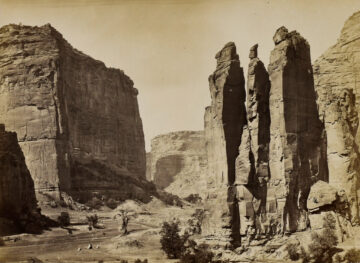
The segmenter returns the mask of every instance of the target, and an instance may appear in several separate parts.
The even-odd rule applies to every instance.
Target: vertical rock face
[[[211,98],[211,106],[206,108],[205,117],[205,128],[206,146],[208,161],[208,169],[207,180],[208,196],[206,202],[206,207],[209,213],[205,220],[203,230],[204,234],[215,239],[224,241],[226,243],[231,242],[235,243],[239,240],[238,205],[233,193],[233,188],[235,181],[235,162],[240,144],[243,128],[246,123],[244,76],[236,50],[235,44],[230,42],[216,55],[217,63],[217,67],[215,71],[209,78]]]
[[[27,165],[35,183],[35,190],[43,192],[52,192],[59,198],[59,190],[77,192],[100,189],[115,189],[118,185],[113,181],[125,176],[137,180],[145,179],[145,152],[143,130],[137,102],[137,91],[133,86],[133,81],[120,70],[105,67],[103,63],[95,60],[71,47],[56,30],[49,25],[34,27],[10,25],[0,28],[0,122],[5,123],[9,130],[17,132],[20,145],[24,153]]]
[[[257,50],[258,46],[257,44],[250,49],[249,56],[250,60],[248,72],[247,87],[247,115],[248,125],[244,126],[244,130],[240,147],[239,148],[239,155],[236,160],[236,179],[237,197],[239,201],[240,227],[240,231],[241,235],[246,235],[250,223],[266,213],[266,206],[267,184],[270,178],[269,171],[269,153],[270,131],[270,123],[269,100],[270,85],[269,76],[262,62],[257,56]]]
[[[334,186],[345,190],[351,206],[351,213],[353,222],[359,220],[360,180],[360,161],[359,148],[360,138],[359,123],[360,101],[360,92],[358,80],[360,77],[360,12],[357,12],[348,19],[342,29],[340,37],[335,45],[331,47],[319,58],[314,63],[314,72],[315,86],[318,97],[317,101],[319,108],[320,117],[324,122],[328,140],[327,153],[329,173],[329,183]]]
[[[205,176],[207,164],[207,159],[205,147],[205,139],[203,131],[179,131],[157,136],[151,140],[151,153],[148,154],[147,159],[147,164],[148,168],[146,177],[152,181],[160,188],[164,189],[169,192],[177,195],[181,197],[186,197],[192,194],[204,195],[206,185]]]
[[[318,116],[310,56],[310,49],[306,40],[294,31],[289,33],[286,28],[282,27],[277,30],[274,37],[275,47],[271,53],[269,71],[271,83],[270,100],[270,114],[271,118],[269,159],[271,178],[268,185],[267,198],[268,203],[275,202],[276,206],[275,213],[281,215],[282,231],[292,231],[305,229],[307,224],[306,213],[306,201],[312,184],[318,180],[327,181],[326,147],[325,132]]]
[[[37,202],[35,196],[34,184],[30,174],[26,166],[24,156],[18,143],[16,133],[5,131],[4,125],[0,123],[0,217],[9,218],[18,218],[22,215],[26,214],[37,208]]]

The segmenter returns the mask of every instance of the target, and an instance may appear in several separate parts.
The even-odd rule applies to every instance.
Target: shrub
[[[335,233],[336,222],[334,217],[329,213],[324,219],[323,225],[324,229],[319,233],[315,232],[311,235],[313,241],[309,246],[309,253],[312,261],[321,263],[324,262],[332,262],[332,256],[335,254],[336,246],[338,243],[337,237]]]
[[[125,245],[131,247],[142,248],[144,246],[140,241],[136,240],[131,240],[133,241],[129,241],[125,242]]]
[[[95,215],[86,216],[88,223],[89,229],[93,227],[95,228],[97,226],[98,222],[98,218],[97,214],[93,214]]]
[[[193,234],[201,234],[202,229],[201,228],[203,220],[205,216],[205,211],[202,209],[196,209],[195,213],[193,214],[191,219],[188,220],[189,230],[190,233]]]
[[[296,261],[299,260],[300,256],[300,254],[298,252],[298,245],[294,243],[291,243],[287,244],[285,248],[287,252],[288,253],[290,258],[292,261]]]
[[[215,260],[214,257],[215,257],[214,253],[210,251],[209,246],[206,244],[201,244],[197,246],[195,241],[191,241],[189,246],[188,246],[186,251],[180,260],[180,263],[216,263],[229,262],[227,261]]]
[[[360,249],[353,249],[355,248],[348,250],[345,254],[344,256],[345,262],[349,262],[347,263],[354,262],[360,262]]]
[[[112,209],[113,209],[117,208],[118,204],[119,203],[115,200],[111,198],[107,200],[105,204],[106,204],[106,206]]]
[[[145,259],[143,261],[139,259],[136,259],[134,263],[148,263],[148,261],[149,260]]]
[[[57,220],[60,226],[60,227],[69,226],[70,224],[70,217],[68,212],[61,212],[60,217],[59,215]]]
[[[101,207],[102,205],[103,207],[103,201],[96,197],[93,197],[92,199],[87,202],[86,203],[87,206],[93,209],[100,209]]]
[[[185,232],[184,235],[180,236],[179,221],[177,220],[170,223],[166,222],[163,223],[161,231],[160,230],[161,237],[160,241],[161,245],[163,251],[167,254],[168,258],[173,259],[180,258],[183,254],[185,251],[185,243],[188,239],[189,235]]]
[[[198,203],[202,201],[202,198],[198,195],[200,194],[191,194],[183,199],[186,201],[192,203]]]

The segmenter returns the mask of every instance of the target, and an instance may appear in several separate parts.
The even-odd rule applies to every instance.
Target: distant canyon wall
[[[0,28],[0,123],[4,123],[8,130],[17,132],[19,142],[25,157],[26,163],[33,178],[37,193],[45,192],[59,198],[60,191],[75,193],[100,190],[118,191],[118,187],[128,177],[140,186],[145,179],[145,153],[143,129],[138,107],[137,96],[138,92],[131,79],[120,70],[106,67],[102,62],[95,60],[70,46],[60,33],[49,25],[38,27],[10,25]]]
[[[151,142],[151,152],[147,153],[147,172],[146,176],[148,180],[153,182],[158,187],[181,197],[186,197],[193,193],[203,197],[206,191],[206,183],[205,178],[207,163],[207,158],[205,148],[205,137],[203,131],[178,131],[156,136]]]

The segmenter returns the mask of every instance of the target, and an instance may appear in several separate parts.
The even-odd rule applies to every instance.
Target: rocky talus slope
[[[181,131],[177,132],[173,132],[157,136],[151,140],[151,152],[147,154],[147,179],[153,181],[156,186],[180,197],[186,197],[192,194],[197,194],[202,197],[205,193],[206,185],[205,174],[206,176],[207,158],[205,148],[205,139],[203,131]]]
[[[327,59],[328,53],[318,60],[315,66],[316,86],[315,90],[309,43],[296,31],[289,32],[285,27],[280,27],[276,32],[273,38],[275,45],[270,57],[270,63],[267,71],[257,55],[257,44],[250,49],[250,59],[247,82],[247,98],[245,110],[245,88],[243,75],[234,43],[228,43],[217,55],[217,69],[210,79],[211,106],[205,109],[205,133],[208,162],[206,209],[208,213],[203,226],[203,233],[207,241],[234,248],[241,245],[243,249],[253,241],[293,232],[321,228],[324,217],[330,213],[336,217],[336,227],[340,240],[350,236],[351,230],[350,218],[356,223],[358,212],[358,199],[356,194],[359,188],[357,177],[358,170],[357,128],[358,122],[355,85],[356,76],[341,72],[350,78],[331,77],[330,71],[350,71],[351,65],[347,68],[336,64],[333,58]],[[347,22],[341,39],[351,35],[348,29],[352,23]],[[340,97],[335,91],[344,92],[343,83],[346,79],[345,97]],[[360,15],[356,14],[350,19],[360,19]],[[336,56],[341,52],[333,51]],[[347,44],[356,42],[347,40]],[[337,162],[342,162],[339,168]]]
[[[315,87],[318,96],[317,101],[319,108],[320,117],[324,122],[328,140],[327,153],[329,176],[329,183],[346,191],[351,207],[352,222],[359,222],[360,188],[360,156],[359,152],[360,136],[359,122],[360,104],[360,85],[358,81],[360,78],[360,12],[357,12],[346,21],[339,38],[336,44],[331,47],[320,57],[315,62],[313,66],[314,70]]]
[[[143,195],[150,186],[145,180],[145,153],[143,129],[138,107],[137,96],[138,92],[132,80],[120,70],[106,67],[102,62],[95,60],[72,47],[54,28],[49,25],[38,27],[8,25],[0,28],[0,122],[5,124],[8,129],[16,132],[29,170],[34,181],[37,194],[42,193],[49,194],[57,199],[61,198],[60,192],[67,192],[80,201],[87,198],[90,192],[110,193],[121,199]]]

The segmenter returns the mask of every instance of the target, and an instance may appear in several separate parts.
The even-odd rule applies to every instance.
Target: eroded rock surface
[[[236,179],[235,183],[237,190],[237,199],[239,200],[240,230],[241,235],[246,235],[250,226],[253,226],[255,221],[260,220],[260,216],[264,217],[266,213],[266,207],[267,183],[270,177],[269,170],[269,153],[270,131],[270,118],[269,101],[270,83],[269,76],[262,62],[257,56],[257,51],[258,45],[256,44],[250,50],[249,56],[250,60],[248,71],[247,86],[247,118],[248,124],[244,128],[242,136],[241,144],[239,148],[239,154],[236,160]]]
[[[147,164],[148,168],[146,176],[160,188],[165,190],[180,197],[186,197],[192,194],[198,194],[204,197],[206,185],[205,177],[207,164],[207,159],[205,145],[205,137],[203,131],[181,131],[177,132],[173,132],[157,136],[151,140],[151,152],[147,156]]]
[[[238,203],[233,194],[234,190],[235,176],[235,162],[240,144],[243,128],[246,123],[245,98],[245,84],[243,70],[240,66],[239,56],[236,52],[236,48],[234,43],[230,42],[224,46],[224,48],[216,54],[217,64],[215,72],[209,77],[209,81],[211,97],[211,106],[206,108],[205,117],[205,128],[206,146],[208,161],[207,186],[208,190],[208,194],[206,202],[206,208],[209,213],[204,222],[203,233],[210,239],[215,239],[224,244],[233,243],[235,246],[239,239],[239,214]]]
[[[295,31],[289,32],[285,27],[281,27],[276,32],[274,37],[275,47],[270,56],[270,63],[268,68],[271,82],[270,101],[270,118],[271,116],[269,159],[271,178],[268,185],[267,196],[268,202],[276,201],[275,212],[280,217],[282,231],[289,231],[304,230],[306,226],[306,201],[312,184],[319,180],[327,181],[326,144],[325,132],[318,115],[310,55],[310,47],[306,40]]]
[[[0,28],[0,122],[5,123],[8,129],[17,133],[19,142],[25,156],[26,163],[33,178],[36,191],[54,195],[55,198],[60,198],[59,190],[69,192],[75,195],[85,195],[92,191],[103,190],[119,192],[119,185],[126,191],[121,193],[128,196],[131,191],[136,192],[144,185],[145,173],[145,152],[143,130],[137,102],[137,92],[131,79],[120,70],[106,67],[103,63],[92,58],[71,47],[61,34],[49,25],[38,27],[10,25]],[[127,177],[133,187],[126,187]]]
[[[318,97],[317,102],[319,106],[320,117],[324,122],[328,140],[327,153],[329,176],[329,183],[344,190],[349,199],[353,224],[359,221],[360,180],[360,161],[359,148],[360,138],[359,123],[360,101],[360,91],[358,81],[360,77],[360,12],[357,12],[347,20],[341,32],[341,34],[336,44],[331,47],[320,57],[314,63],[314,72],[315,86]]]

